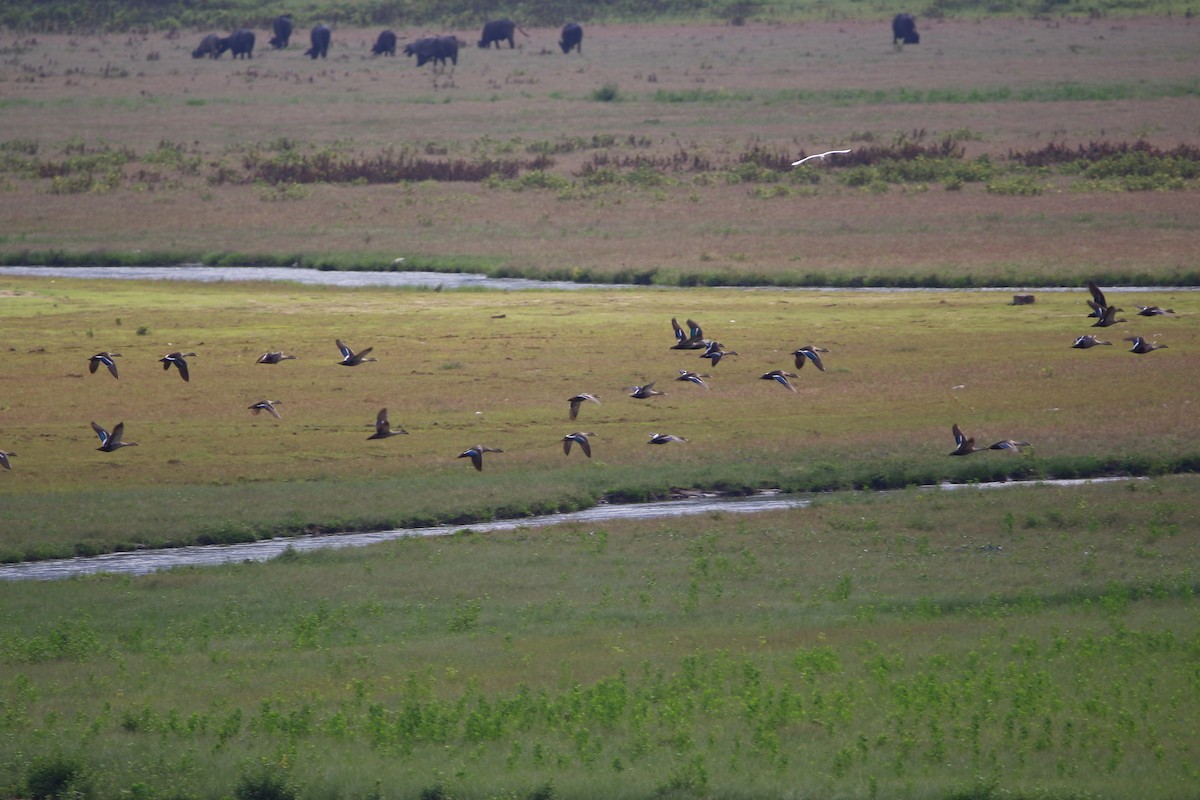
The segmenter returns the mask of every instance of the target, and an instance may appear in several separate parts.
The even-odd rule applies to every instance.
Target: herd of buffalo
[[[193,58],[219,58],[228,50],[234,58],[252,58],[257,35],[250,29],[239,29],[224,37],[213,34],[206,35],[192,52]],[[436,67],[449,61],[456,66],[459,46],[466,44],[455,36],[422,36],[402,48],[405,55],[416,57],[418,67],[432,61]],[[488,48],[494,43],[498,49],[505,40],[511,49],[516,47],[514,32],[528,36],[524,29],[509,19],[490,20],[485,24],[478,44],[479,48]],[[332,29],[324,24],[318,24],[310,32],[311,47],[304,54],[312,58],[326,58],[332,39]],[[273,49],[288,49],[294,28],[292,15],[281,15],[273,21],[273,37],[268,41]],[[573,49],[582,54],[583,28],[578,23],[570,22],[563,26],[559,45],[565,55]],[[395,56],[398,40],[395,31],[385,29],[378,36],[371,50],[372,55]]]
[[[421,37],[407,44],[403,49],[405,56],[415,56],[418,68],[431,61],[435,67],[445,65],[447,61],[456,66],[459,47],[466,44],[453,35]],[[240,28],[224,38],[213,33],[206,35],[192,54],[194,58],[218,58],[228,50],[234,58],[252,58],[256,39],[254,31]],[[478,46],[487,49],[493,44],[499,49],[505,40],[511,49],[516,47],[514,32],[529,36],[522,28],[510,19],[498,19],[485,22]],[[894,47],[919,43],[914,16],[902,12],[894,17],[892,25]],[[332,29],[324,24],[317,24],[310,32],[311,47],[304,53],[313,59],[326,57],[332,40]],[[288,49],[294,26],[291,15],[281,15],[273,21],[273,37],[268,41],[273,49]],[[582,54],[583,27],[574,21],[563,25],[558,44],[565,55],[573,50]],[[395,56],[398,36],[391,30],[383,30],[370,51],[375,55]]]

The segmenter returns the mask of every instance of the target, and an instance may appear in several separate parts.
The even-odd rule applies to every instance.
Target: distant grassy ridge
[[[560,25],[564,20],[621,22],[667,20],[707,21],[740,24],[753,20],[780,21],[816,19],[878,19],[906,10],[930,18],[1012,15],[1077,15],[1186,14],[1191,8],[1185,0],[1160,0],[1149,2],[1130,0],[1106,0],[1098,3],[1070,0],[930,0],[922,6],[891,0],[866,7],[844,0],[813,5],[792,0],[594,0],[534,0],[520,4],[517,10],[499,0],[408,0],[282,0],[267,7],[250,0],[228,0],[222,3],[198,4],[181,0],[112,0],[94,3],[77,0],[47,0],[33,4],[7,3],[0,6],[0,25],[23,31],[119,31],[137,28],[150,29],[268,27],[276,15],[290,12],[301,26],[323,21],[349,25],[448,24],[473,24],[505,15],[514,16],[527,25]]]

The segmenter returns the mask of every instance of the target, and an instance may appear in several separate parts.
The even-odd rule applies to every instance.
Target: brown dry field
[[[1188,19],[921,21],[922,44],[894,52],[884,21],[728,26],[588,26],[582,55],[563,56],[556,47],[557,31],[533,28],[517,50],[482,51],[473,46],[478,31],[456,31],[468,43],[454,72],[435,77],[406,58],[370,58],[375,30],[337,29],[329,61],[310,61],[296,44],[287,52],[271,52],[262,31],[253,61],[193,60],[189,54],[202,34],[90,37],[7,35],[0,38],[0,140],[34,139],[43,158],[56,158],[70,139],[150,151],[163,141],[183,144],[209,162],[239,163],[242,151],[287,138],[306,148],[334,147],[350,153],[376,154],[388,147],[444,145],[451,159],[512,144],[511,157],[525,158],[529,142],[610,134],[648,140],[646,148],[619,147],[623,154],[687,152],[720,160],[757,145],[795,155],[923,131],[930,137],[968,131],[968,155],[1086,142],[1147,140],[1164,148],[1198,141],[1200,97],[1157,98],[1153,88],[1195,81],[1200,29]],[[994,195],[971,183],[958,192],[895,187],[882,196],[823,180],[812,195],[757,198],[746,185],[695,185],[687,174],[677,184],[656,189],[629,187],[563,195],[551,190],[514,190],[466,183],[354,186],[315,184],[288,201],[256,186],[211,186],[200,176],[166,189],[63,195],[48,193],[49,182],[0,174],[0,251],[136,251],[276,253],[495,257],[525,269],[585,268],[601,273],[626,267],[682,272],[829,272],[1087,277],[1104,269],[1166,274],[1193,269],[1200,210],[1193,191],[1083,194],[1056,190],[1032,197]],[[1067,83],[1135,86],[1134,100],[904,104],[792,100],[786,91],[1045,88]],[[728,91],[730,100],[671,103],[653,99],[656,90]],[[556,156],[552,171],[570,177],[595,150]],[[621,102],[596,102],[590,94],[607,83],[618,86]],[[402,43],[426,31],[400,30]]]

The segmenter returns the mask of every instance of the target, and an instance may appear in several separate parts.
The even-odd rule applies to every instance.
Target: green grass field
[[[1118,485],[837,495],[797,511],[555,528],[398,541],[361,550],[286,555],[270,563],[183,570],[135,579],[101,576],[55,583],[0,583],[0,697],[0,791],[4,796],[449,798],[848,797],[1191,798],[1196,783],[1197,533],[1194,475]]]
[[[0,449],[15,453],[0,475],[0,560],[16,561],[148,547],[442,523],[464,526],[458,535],[145,576],[0,583],[0,797],[163,800],[844,798],[1188,800],[1200,782],[1197,506],[1197,320],[1191,291],[1124,291],[1123,286],[1196,284],[1197,191],[1195,33],[1186,7],[968,6],[938,2],[917,12],[922,44],[892,49],[886,4],[659,5],[651,21],[614,2],[587,23],[583,55],[561,55],[556,18],[534,23],[516,50],[478,51],[478,8],[444,13],[438,2],[410,6],[352,1],[333,9],[287,0],[278,7],[155,5],[162,24],[127,26],[67,2],[0,10],[12,26],[0,44],[0,260],[4,263],[231,263],[440,270],[641,284],[579,291],[344,290],[273,283],[187,284],[0,277]],[[817,494],[810,509],[473,533],[469,524],[696,489],[741,493],[767,487]],[[262,28],[254,61],[191,59],[203,32],[259,22],[284,9],[307,15],[339,14],[329,60],[267,50]],[[367,52],[385,17],[405,42],[435,28],[469,42],[455,70],[437,74]],[[924,491],[919,484],[1118,474],[1146,479],[1093,486]],[[671,348],[671,318],[692,319],[737,354],[714,366]],[[1007,437],[1032,443],[1022,452],[949,457],[954,422],[984,445]],[[1100,282],[1128,321],[1097,332],[1088,317],[1086,281]],[[103,453],[89,422],[124,425],[134,447]],[[953,286],[938,292],[790,290],[795,286]],[[791,350],[822,345],[827,372],[793,367]],[[337,365],[336,338],[379,359],[350,369]],[[380,407],[410,435],[367,441]],[[836,147],[854,157],[791,170],[794,157]],[[194,353],[188,383],[157,361],[174,350]],[[121,379],[88,371],[89,355],[115,350]],[[563,435],[592,432],[593,458],[561,451]],[[457,454],[478,443],[496,447],[479,472]],[[798,371],[795,393],[759,377],[772,368]],[[1126,352],[1133,333],[1169,346],[1144,356]],[[675,381],[679,370],[704,367],[712,389]],[[1009,305],[1021,286],[1050,286],[1031,306]],[[626,387],[651,381],[667,395],[635,401]],[[1069,347],[1085,331],[1115,342],[1089,351]],[[600,396],[569,420],[567,398],[581,391]],[[273,367],[254,364],[269,349],[299,356]],[[279,402],[280,420],[247,409],[262,398]],[[1175,316],[1136,317],[1149,304],[1175,308]],[[651,431],[689,441],[648,447]],[[502,12],[552,15],[557,5]]]

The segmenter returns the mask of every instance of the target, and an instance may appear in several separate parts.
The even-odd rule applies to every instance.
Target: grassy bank
[[[1197,622],[1194,596],[1199,584],[1194,476],[1120,485],[827,497],[812,508],[743,518],[736,515],[393,542],[362,550],[284,556],[277,561],[120,579],[102,576],[49,584],[0,584],[0,682],[7,711],[0,719],[0,792],[17,798],[50,791],[97,797],[598,798],[703,797],[1189,797],[1195,784]]]
[[[1138,318],[1110,329],[1114,346],[1081,351],[1069,346],[1090,324],[1085,291],[1042,294],[1033,306],[1008,306],[1009,296],[998,292],[872,293],[643,289],[505,293],[306,287],[283,284],[184,284],[15,278],[4,296],[0,333],[14,345],[0,364],[6,389],[1,449],[18,453],[0,479],[0,555],[8,560],[207,541],[233,541],[316,530],[373,529],[531,514],[582,507],[604,498],[631,500],[668,496],[674,489],[822,491],[958,481],[1195,471],[1197,434],[1189,382],[1170,379],[1193,370],[1196,318],[1183,312],[1191,295],[1140,297],[1110,289],[1110,298],[1127,308],[1155,303],[1181,310],[1177,317]],[[672,350],[671,318],[694,319],[734,354],[712,367],[694,351]],[[950,459],[952,422],[986,444],[1009,437],[1034,443],[1022,454],[985,453]],[[122,423],[135,447],[102,454],[88,423]],[[807,342],[828,348],[825,372],[795,368],[791,351]],[[576,429],[595,433],[593,458],[563,456],[560,439]],[[383,441],[365,440],[380,407],[410,434]],[[156,361],[175,350],[196,353],[187,384]],[[101,350],[117,352],[121,379],[88,371],[88,357]],[[477,442],[501,448],[478,473],[456,455]],[[338,364],[337,337],[380,360],[349,369]],[[1134,332],[1156,338],[1169,349],[1137,357],[1119,339]],[[773,368],[798,372],[795,392],[759,377]],[[261,399],[279,400],[282,419],[252,415],[247,407]],[[652,381],[667,394],[645,401],[630,398],[627,387]],[[1139,391],[1113,391],[1096,401],[1097,385],[1155,386],[1153,404]],[[581,391],[600,396],[569,420],[567,398]],[[657,431],[684,436],[687,444],[648,447],[648,434]],[[710,389],[675,380],[682,368],[708,373]],[[274,366],[254,363],[268,349],[299,356]]]

